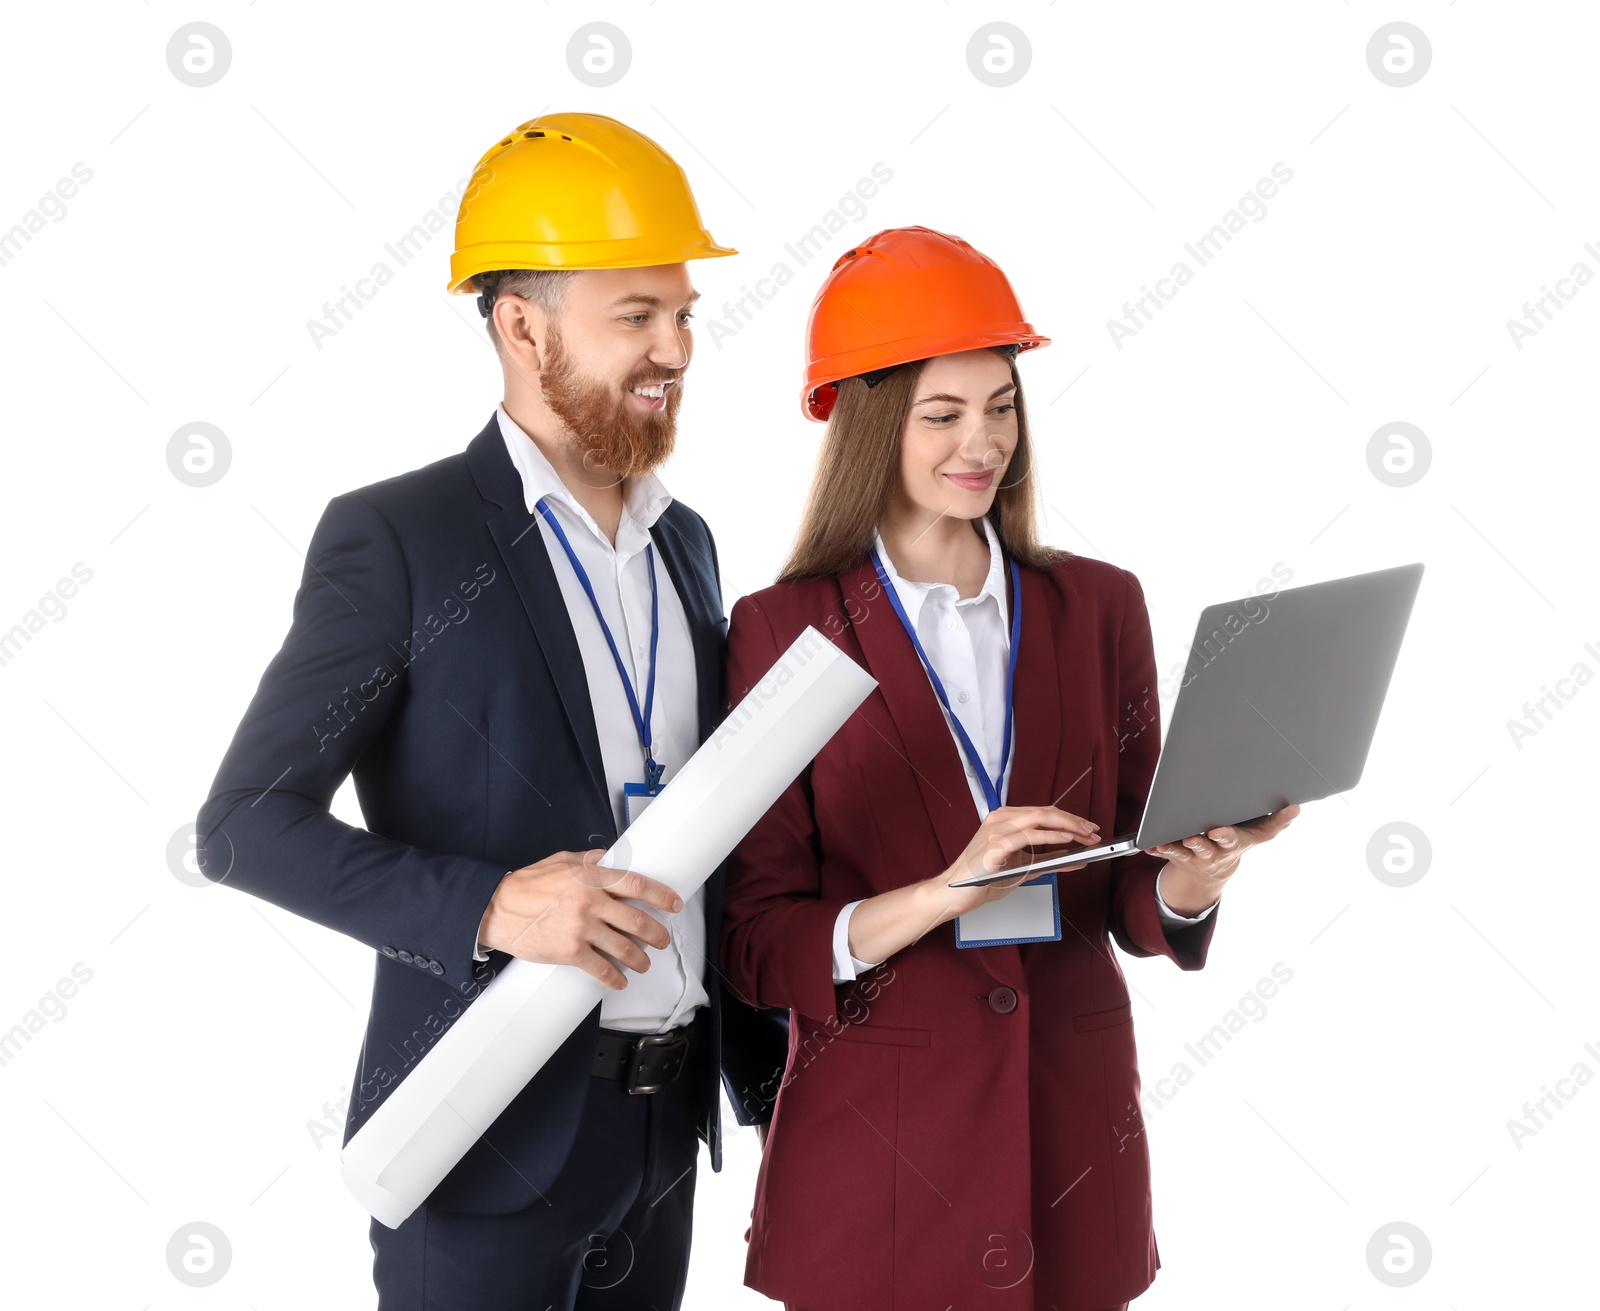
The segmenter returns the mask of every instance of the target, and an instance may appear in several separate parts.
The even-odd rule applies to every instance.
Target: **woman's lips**
[[[994,475],[993,469],[981,473],[949,474],[943,475],[958,486],[965,490],[980,492],[988,489],[992,482]]]

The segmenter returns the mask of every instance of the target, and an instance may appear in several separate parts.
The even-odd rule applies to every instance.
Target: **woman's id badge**
[[[1002,898],[985,904],[956,918],[956,945],[961,948],[1006,945],[1058,940],[1062,937],[1058,887],[1055,872],[1018,887]]]

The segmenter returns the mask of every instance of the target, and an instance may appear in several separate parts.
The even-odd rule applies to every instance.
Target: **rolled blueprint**
[[[384,1225],[395,1229],[419,1206],[602,999],[608,989],[577,966],[532,963],[518,958],[508,963],[349,1141],[342,1154],[342,1179],[364,1208]],[[874,679],[816,630],[808,626],[600,861],[603,866],[636,871],[667,884],[687,901],[876,686]]]

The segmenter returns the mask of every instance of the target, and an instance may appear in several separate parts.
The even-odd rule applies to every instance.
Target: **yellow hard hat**
[[[656,142],[611,117],[584,113],[554,113],[526,122],[495,144],[477,163],[459,208],[448,291],[470,294],[475,275],[501,269],[599,269],[650,266],[739,253],[716,243],[704,227],[683,170]]]

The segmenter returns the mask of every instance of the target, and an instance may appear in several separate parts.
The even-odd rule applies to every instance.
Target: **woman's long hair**
[[[872,388],[857,376],[840,381],[795,543],[778,576],[778,582],[838,574],[859,564],[869,553],[877,529],[898,485],[901,441],[924,362],[920,361],[894,370]],[[1037,518],[1037,481],[1022,389],[1014,359],[1008,359],[1015,388],[1017,443],[988,515],[1004,549],[1022,565],[1042,569],[1072,553],[1039,542]]]

